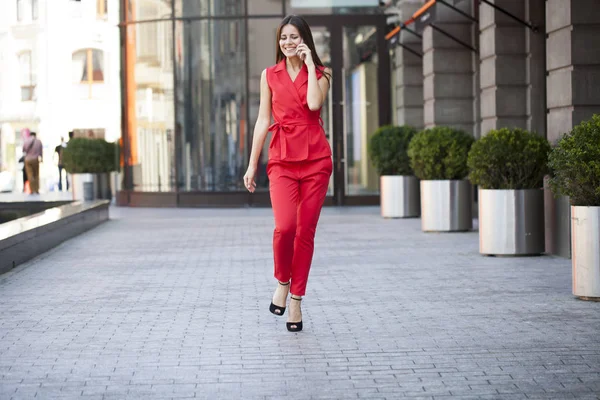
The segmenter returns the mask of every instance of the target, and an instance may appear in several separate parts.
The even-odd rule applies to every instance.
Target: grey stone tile
[[[56,398],[155,399],[178,398],[220,399],[390,399],[405,398],[447,399],[597,398],[600,382],[600,344],[596,337],[600,320],[598,304],[574,300],[571,291],[570,260],[555,257],[499,258],[479,256],[477,232],[438,234],[421,233],[419,219],[384,220],[373,207],[326,208],[321,216],[308,291],[302,306],[305,332],[290,335],[285,329],[285,317],[279,319],[266,311],[273,291],[271,240],[273,225],[270,209],[201,210],[191,209],[111,209],[113,220],[0,277],[0,398]]]

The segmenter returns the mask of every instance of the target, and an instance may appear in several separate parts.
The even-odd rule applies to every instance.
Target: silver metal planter
[[[545,252],[544,213],[544,192],[540,189],[506,190],[493,190],[479,189],[479,231],[480,253],[487,255],[537,255]]]
[[[420,201],[419,180],[413,176],[380,176],[380,186],[381,216],[385,218],[397,218],[418,217],[420,209]]]
[[[453,231],[467,231],[472,229],[472,186],[470,182],[466,180],[420,180],[421,196],[421,223],[423,231],[436,231],[440,232],[444,231],[448,232]]]
[[[600,207],[571,206],[571,228],[572,260],[573,288],[573,294],[580,298],[588,300],[600,300]]]

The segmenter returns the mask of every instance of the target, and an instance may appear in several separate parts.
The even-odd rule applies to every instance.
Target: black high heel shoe
[[[302,320],[298,322],[287,322],[286,325],[288,331],[293,332],[298,332],[302,330],[303,329],[303,325]],[[301,296],[300,298],[292,296],[291,295],[291,300],[301,301],[302,300]]]
[[[272,313],[278,316],[282,316],[284,313],[286,309],[286,307],[281,307],[276,305],[272,302],[271,302],[269,310]],[[291,282],[283,283],[278,281],[279,285],[284,286],[288,286],[290,283]],[[286,297],[287,299],[287,294]]]

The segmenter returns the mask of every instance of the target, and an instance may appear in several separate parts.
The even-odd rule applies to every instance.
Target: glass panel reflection
[[[312,26],[311,29],[313,36],[316,51],[324,65],[331,69],[331,57],[330,32],[327,27],[317,26]],[[333,150],[333,119],[332,115],[333,111],[332,91],[330,87],[327,98],[324,103],[321,110],[321,117],[323,121],[323,126],[330,146]],[[333,195],[334,178],[332,173],[330,180],[327,195]],[[332,77],[331,84],[334,85],[334,77]]]
[[[253,134],[254,128],[258,115],[260,100],[260,80],[262,71],[266,68],[275,64],[276,50],[277,43],[276,38],[276,31],[281,19],[280,17],[271,19],[248,19],[248,37],[250,45],[249,57],[249,120],[250,124],[249,129],[250,141]],[[271,138],[270,132],[265,141],[258,164],[256,182],[258,191],[267,191],[269,185],[266,170],[268,159],[268,149]]]
[[[127,163],[131,181],[126,185],[137,191],[174,191],[174,117],[172,45],[172,22],[152,22],[127,26],[126,60],[127,104],[127,139],[129,146]]]
[[[346,171],[345,190],[347,195],[356,195],[377,194],[379,190],[379,177],[368,156],[367,149],[368,139],[379,126],[378,113],[378,100],[376,40],[376,28],[372,26],[362,26],[360,27],[344,27],[343,36],[344,108],[344,123]]]
[[[283,0],[249,0],[247,5],[248,7],[248,14],[253,15],[282,15],[283,11]]]
[[[138,21],[162,19],[167,19],[172,17],[172,5],[171,0],[127,0],[127,4],[128,8],[126,14],[127,21]]]
[[[177,134],[179,138],[179,146],[177,150],[179,170],[178,184],[181,191],[232,191],[243,190],[242,179],[245,168],[246,137],[247,133],[246,100],[245,96],[246,88],[245,41],[241,32],[243,20],[201,20],[199,21],[178,21],[176,27],[177,103]]]
[[[379,5],[379,0],[286,0],[286,13],[290,14],[305,15],[322,14],[326,15],[331,14],[375,14],[382,13],[382,9]]]
[[[243,16],[245,12],[245,1],[241,0],[175,0],[175,13],[176,17],[189,17],[222,16]],[[250,0],[251,2],[257,0]]]

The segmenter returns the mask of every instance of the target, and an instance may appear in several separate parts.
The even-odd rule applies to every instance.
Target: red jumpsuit
[[[311,111],[307,104],[308,69],[305,64],[293,82],[289,76],[285,60],[267,69],[266,76],[272,95],[272,115],[275,123],[269,127],[272,137],[269,149],[269,159],[267,170],[270,183],[270,194],[275,222],[273,241],[275,278],[282,282],[291,281],[290,292],[297,296],[304,296],[314,250],[314,238],[321,209],[325,199],[332,170],[331,150],[323,129],[319,110]],[[321,79],[322,73],[317,70],[317,79]]]

